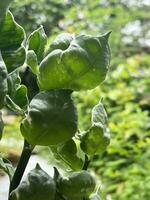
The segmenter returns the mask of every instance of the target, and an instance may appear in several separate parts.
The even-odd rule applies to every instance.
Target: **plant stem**
[[[89,160],[87,155],[85,155],[85,160],[84,165],[82,169],[83,170],[87,170],[90,163],[90,160]]]
[[[12,180],[10,184],[9,194],[15,189],[17,188],[20,183],[22,178],[27,165],[30,158],[32,152],[34,148],[35,147],[31,147],[26,140],[25,142],[24,140],[24,145],[22,153],[18,164]]]

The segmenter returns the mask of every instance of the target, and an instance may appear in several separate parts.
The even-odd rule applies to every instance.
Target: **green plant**
[[[139,199],[149,200],[150,196],[149,190],[150,170],[149,166],[150,152],[149,148],[150,142],[150,125],[149,104],[150,72],[149,68],[150,64],[150,55],[144,54],[132,56],[117,66],[116,69],[109,74],[107,81],[102,87],[98,87],[91,91],[83,91],[79,94],[74,94],[77,105],[79,116],[80,129],[86,129],[89,124],[91,110],[88,108],[93,106],[102,95],[105,99],[105,106],[106,104],[109,118],[109,126],[111,130],[111,144],[104,154],[95,157],[90,166],[101,178],[103,185],[106,189],[106,193],[111,195],[112,199],[117,200],[141,200]]]
[[[23,118],[20,127],[24,142],[24,147],[18,164],[15,170],[10,162],[0,156],[0,169],[7,173],[10,179],[9,200],[45,199],[52,200],[70,200],[74,199],[87,200],[100,197],[93,177],[87,170],[89,164],[95,155],[100,154],[106,150],[110,140],[110,135],[107,124],[107,115],[103,105],[102,101],[92,109],[91,125],[88,131],[80,132],[78,128],[76,106],[73,101],[71,96],[74,90],[93,89],[104,81],[109,66],[110,58],[110,52],[108,42],[108,34],[96,37],[85,35],[75,37],[69,34],[60,35],[47,49],[47,37],[42,26],[35,31],[26,40],[26,35],[22,27],[17,24],[12,14],[8,9],[9,1],[5,1],[2,5],[0,15],[0,50],[1,54],[0,59],[0,81],[2,85],[0,92],[1,100],[1,108],[6,107]],[[36,145],[48,146],[54,154],[55,157],[65,163],[70,167],[70,171],[65,179],[55,166],[54,170],[54,176],[53,178],[48,175],[37,165],[35,169],[29,172],[26,180],[21,183],[21,180],[32,152]],[[36,76],[40,91],[29,103],[26,86],[22,84],[20,76],[20,71],[25,64],[30,68]],[[2,136],[4,125],[0,114],[0,139]]]
[[[37,164],[36,168],[30,171],[28,175],[27,180],[22,182],[17,189],[12,192],[11,197],[10,199],[15,200],[15,199],[17,200],[19,195],[19,199],[22,200],[30,199],[33,200],[41,200],[39,199],[48,200],[53,200],[55,199],[56,187],[55,181],[45,172],[41,169],[39,165]]]

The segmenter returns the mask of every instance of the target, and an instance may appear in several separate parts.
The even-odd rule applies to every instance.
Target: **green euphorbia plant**
[[[8,200],[93,200],[100,199],[95,179],[88,170],[88,166],[94,156],[104,152],[110,142],[110,135],[107,123],[107,115],[102,100],[92,109],[91,123],[89,130],[80,132],[78,126],[78,116],[75,103],[73,102],[72,93],[76,91],[92,89],[101,84],[105,79],[109,67],[110,59],[110,51],[108,43],[109,33],[99,36],[81,35],[77,36],[67,33],[61,34],[49,45],[47,41],[47,37],[42,26],[36,30],[27,38],[23,28],[18,25],[8,7],[10,0],[0,1],[0,109],[6,108],[21,116],[22,120],[20,126],[20,130],[24,139],[24,147],[17,167],[14,169],[11,163],[4,158],[0,157],[0,169],[9,175],[10,183],[9,195]],[[25,180],[21,181],[23,175],[33,150],[38,145],[47,146],[56,160],[64,164],[67,170],[60,174],[55,165],[54,168],[54,176],[52,177],[42,170],[38,163],[35,169],[31,170]],[[29,102],[27,86],[23,85],[20,76],[20,72],[23,66],[29,67],[36,77],[39,91]],[[2,118],[2,113],[0,110],[0,140],[2,136],[4,125]],[[62,174],[66,174],[65,178]],[[65,170],[62,167],[61,171]]]

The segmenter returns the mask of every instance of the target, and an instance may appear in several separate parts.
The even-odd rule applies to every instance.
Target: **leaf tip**
[[[111,33],[113,32],[111,31],[106,32],[103,36],[104,37],[105,37],[108,42],[108,40],[109,38]]]
[[[40,163],[37,163],[35,169],[40,170],[41,170],[41,168],[39,164]]]

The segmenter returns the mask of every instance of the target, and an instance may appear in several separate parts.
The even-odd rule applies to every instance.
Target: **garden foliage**
[[[92,109],[90,129],[81,133],[78,127],[78,114],[75,103],[72,98],[74,91],[93,89],[104,81],[109,68],[110,60],[110,51],[108,41],[109,33],[97,37],[86,35],[75,36],[70,34],[61,34],[49,46],[45,32],[42,26],[36,30],[27,37],[25,31],[15,20],[8,8],[10,1],[2,2],[0,17],[0,81],[2,86],[0,92],[1,101],[0,108],[7,108],[22,118],[20,125],[20,130],[24,140],[24,145],[22,153],[16,169],[14,169],[11,163],[0,156],[0,169],[9,175],[10,181],[9,196],[9,200],[37,200],[42,198],[44,200],[86,200],[99,199],[99,185],[88,170],[89,163],[92,162],[94,156],[103,153],[106,149],[110,142],[110,134],[107,120],[107,116],[102,100]],[[49,147],[56,158],[68,165],[69,170],[65,178],[54,165],[54,177],[51,177],[45,172],[41,168],[38,163],[35,169],[31,170],[25,180],[21,181],[32,152],[37,145]],[[39,92],[31,99],[28,98],[27,87],[22,82],[20,74],[23,67],[28,67],[35,75]],[[0,115],[0,138],[2,138],[4,124],[2,115]]]

